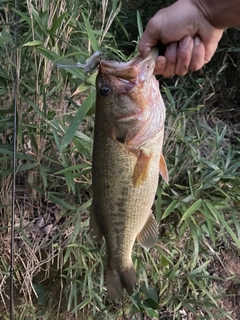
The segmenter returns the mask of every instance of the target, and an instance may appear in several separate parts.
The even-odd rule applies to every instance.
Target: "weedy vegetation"
[[[159,241],[149,253],[135,245],[133,260],[138,275],[139,283],[133,296],[124,295],[120,302],[106,303],[106,289],[103,276],[105,261],[105,244],[94,246],[88,235],[89,209],[91,202],[91,156],[93,140],[96,71],[88,75],[80,68],[57,68],[56,63],[84,63],[93,52],[99,50],[110,59],[124,60],[134,52],[142,27],[158,8],[155,1],[131,1],[37,0],[19,1],[15,8],[15,2],[2,0],[0,4],[1,25],[0,32],[0,92],[1,96],[0,119],[0,319],[9,319],[9,285],[10,237],[13,153],[13,121],[15,77],[17,73],[17,158],[14,255],[14,295],[15,319],[112,319],[239,319],[240,293],[240,215],[239,211],[240,195],[240,107],[240,74],[239,63],[240,37],[239,30],[226,31],[214,60],[201,71],[181,78],[159,79],[167,110],[164,153],[169,169],[170,181],[168,185],[160,180],[155,203],[153,209],[159,223]],[[159,8],[170,2],[159,1]]]

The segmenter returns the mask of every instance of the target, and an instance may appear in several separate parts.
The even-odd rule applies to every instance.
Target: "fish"
[[[132,260],[132,250],[136,239],[141,246],[147,250],[154,246],[158,238],[158,225],[151,209],[155,198],[160,173],[165,181],[168,182],[168,172],[165,160],[162,153],[162,149],[164,134],[165,106],[159,88],[159,83],[154,75],[155,60],[159,52],[155,47],[144,60],[139,54],[127,62],[120,62],[104,60],[100,60],[98,74],[96,80],[96,104],[92,163],[92,183],[93,197],[90,212],[90,235],[94,242],[99,242],[105,237],[107,257],[105,273],[108,300],[113,300],[120,297],[125,289],[130,296],[133,292],[137,282],[136,275]]]

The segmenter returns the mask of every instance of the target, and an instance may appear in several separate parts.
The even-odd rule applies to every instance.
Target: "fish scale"
[[[149,203],[153,203],[158,182],[159,168],[160,148],[154,148],[155,154],[157,161],[153,157],[152,161],[155,166],[151,168],[152,174],[146,182],[138,188],[132,188],[132,176],[134,168],[136,164],[136,157],[122,148],[117,141],[112,140],[107,137],[97,140],[97,146],[104,145],[108,152],[105,153],[104,150],[95,149],[97,160],[97,165],[93,164],[93,175],[98,176],[98,171],[95,171],[96,167],[101,171],[102,178],[97,185],[97,208],[98,212],[96,216],[97,223],[106,240],[109,263],[112,269],[122,268],[123,269],[131,267],[132,264],[131,257],[132,248],[137,235],[142,229],[151,213]],[[116,175],[115,167],[117,165],[121,173]],[[123,194],[123,189],[127,187],[128,193]],[[106,193],[106,181],[109,186]],[[149,213],[143,215],[139,214],[140,212]],[[116,235],[120,236],[118,242]],[[160,143],[159,138],[155,143]],[[134,225],[134,233],[132,227]]]
[[[92,171],[93,185],[93,200],[90,215],[90,233],[93,239],[98,241],[104,236],[106,242],[107,256],[106,278],[109,300],[120,296],[124,288],[131,294],[136,283],[136,277],[131,258],[133,245],[136,239],[144,247],[148,249],[156,242],[158,235],[158,229],[156,221],[151,212],[151,207],[154,201],[160,170],[167,180],[164,158],[162,162],[162,145],[164,130],[165,107],[160,94],[157,81],[153,75],[154,63],[157,54],[155,50],[145,59],[137,57],[127,63],[120,63],[105,61],[101,61],[96,82],[97,91],[94,140]],[[148,94],[152,95],[149,99]]]

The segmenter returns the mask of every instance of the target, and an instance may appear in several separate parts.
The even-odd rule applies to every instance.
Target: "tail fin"
[[[108,294],[108,298],[109,300],[113,300],[121,296],[123,292],[124,287],[130,296],[133,292],[134,288],[136,284],[136,275],[135,271],[133,267],[120,271],[114,270],[107,266],[106,271],[106,279]]]

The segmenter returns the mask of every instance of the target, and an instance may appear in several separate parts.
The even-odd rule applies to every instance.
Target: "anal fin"
[[[133,186],[136,187],[144,183],[144,182],[147,178],[149,170],[149,166],[151,158],[151,155],[146,155],[143,150],[140,150],[140,153],[137,159],[132,178]]]
[[[159,164],[159,170],[161,175],[166,183],[168,183],[169,179],[168,171],[165,159],[163,155],[164,154],[161,154]]]
[[[141,231],[138,235],[137,238],[138,242],[144,249],[148,250],[155,245],[156,242],[158,238],[158,225],[156,220],[153,214],[151,213],[146,223]]]
[[[101,242],[103,235],[97,223],[94,212],[93,205],[92,205],[90,209],[90,219],[89,228],[90,236],[94,243],[95,242]]]

